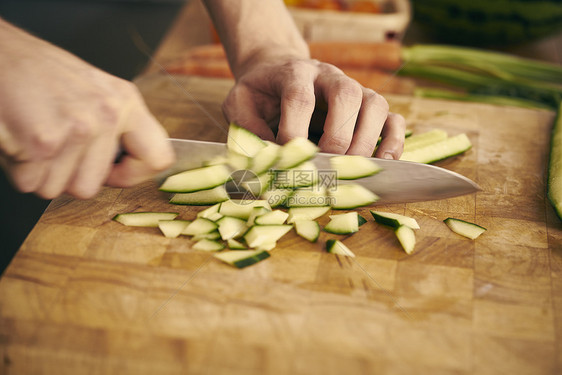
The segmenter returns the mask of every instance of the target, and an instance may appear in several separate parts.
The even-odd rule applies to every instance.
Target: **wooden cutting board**
[[[0,281],[0,373],[5,374],[406,374],[553,374],[562,372],[562,225],[544,197],[549,138],[553,117],[552,112],[389,96],[391,109],[404,115],[415,133],[439,127],[453,135],[466,131],[474,146],[468,153],[438,164],[475,180],[483,189],[479,193],[454,199],[378,207],[415,217],[420,224],[415,254],[405,255],[391,231],[374,223],[366,208],[359,211],[370,220],[354,236],[340,237],[358,256],[353,259],[325,253],[322,243],[335,235],[322,234],[319,244],[311,244],[291,233],[283,238],[268,260],[240,271],[217,261],[208,253],[192,250],[193,242],[187,238],[165,239],[156,228],[129,228],[110,220],[117,213],[138,210],[177,210],[184,219],[193,218],[199,208],[171,207],[152,182],[125,190],[106,188],[94,200],[82,201],[64,197],[52,202]],[[219,106],[233,82],[226,80],[194,79],[153,74],[136,81],[152,110],[172,136],[224,142],[226,125]],[[450,216],[467,219],[489,229],[475,242],[453,234],[441,221]]]

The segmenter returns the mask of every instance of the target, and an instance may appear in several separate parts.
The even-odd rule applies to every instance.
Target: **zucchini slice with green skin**
[[[167,177],[160,187],[159,190],[166,192],[177,193],[187,193],[210,189],[222,185],[231,179],[231,172],[226,166],[221,164],[222,165],[215,165],[193,169],[178,173]]]
[[[293,168],[287,169],[275,170],[275,176],[273,182],[274,188],[288,188],[293,189],[312,186],[318,182],[318,171],[314,163],[309,161],[306,161]]]
[[[203,210],[198,212],[196,216],[209,219],[211,217],[215,217],[215,216],[219,211],[221,203],[217,203]]]
[[[298,137],[292,139],[281,147],[279,151],[279,159],[276,168],[281,169],[289,169],[294,168],[308,160],[313,158],[319,150],[318,146],[306,138],[302,137]]]
[[[193,234],[192,238],[194,241],[198,241],[203,239],[214,240],[220,240],[221,238],[220,233],[217,231],[219,230],[216,230],[212,232],[194,235]]]
[[[218,227],[217,223],[205,218],[197,218],[185,227],[181,234],[186,235],[193,236],[201,234],[209,233],[215,231]]]
[[[267,212],[271,212],[271,210],[266,207],[258,206],[260,207],[255,207],[253,208],[247,221],[247,226],[251,226],[255,224],[255,219],[259,216],[269,213]]]
[[[326,243],[326,248],[327,252],[334,254],[342,255],[351,257],[355,257],[355,254],[344,244],[341,241],[333,239],[329,239]]]
[[[415,234],[414,230],[410,227],[405,225],[399,225],[395,230],[395,234],[405,252],[410,255],[414,250],[415,245],[416,241]]]
[[[128,213],[123,213],[115,215],[112,220],[113,220],[127,226],[146,227],[158,227],[159,221],[166,220],[173,220],[180,214],[173,212],[130,212]]]
[[[352,209],[365,206],[368,206],[375,202],[380,198],[377,195],[360,185],[351,183],[353,184],[338,184],[337,188],[330,192],[330,201],[332,209]]]
[[[281,146],[275,143],[269,141],[265,141],[266,147],[263,148],[252,158],[250,167],[249,169],[257,175],[261,175],[265,173],[274,166],[279,159],[280,155],[280,150]]]
[[[240,155],[251,158],[255,156],[260,150],[266,147],[266,143],[256,135],[250,131],[234,123],[230,123],[229,127],[227,143],[227,148],[232,151]]]
[[[449,217],[443,221],[453,232],[473,240],[475,239],[485,232],[487,229],[476,224],[466,221],[459,219]]]
[[[227,164],[234,170],[244,170],[248,168],[251,162],[251,158],[242,154],[240,154],[231,150],[227,150],[226,160],[226,164]]]
[[[414,218],[394,213],[370,210],[370,212],[377,223],[395,228],[396,228],[400,225],[406,225],[414,229],[420,229],[420,226]]]
[[[244,235],[244,239],[248,246],[252,248],[257,248],[263,245],[278,241],[282,237],[291,230],[293,226],[284,224],[282,225],[256,225],[250,228],[250,230]]]
[[[342,155],[329,158],[331,167],[336,173],[337,179],[344,180],[352,180],[370,176],[379,172],[383,169],[370,159],[359,155]]]
[[[367,220],[362,216],[358,214],[358,225],[361,226],[367,222]]]
[[[428,164],[454,156],[468,151],[473,146],[465,133],[458,134],[459,135],[422,147],[409,151],[405,151],[399,160],[402,160]]]
[[[218,259],[224,262],[237,268],[243,268],[257,263],[269,257],[270,255],[268,251],[262,250],[230,250],[232,251],[223,252],[213,255]]]
[[[288,189],[274,188],[266,191],[261,195],[260,199],[267,201],[271,208],[284,206],[287,200],[294,190]]]
[[[179,236],[191,221],[185,220],[162,220],[158,222],[158,227],[161,231],[164,236],[168,238],[175,238]]]
[[[254,223],[256,225],[280,225],[284,224],[290,214],[280,210],[274,210],[259,216],[255,218]]]
[[[404,151],[411,151],[418,148],[424,147],[437,142],[442,141],[448,138],[448,134],[444,130],[440,129],[434,129],[429,131],[413,135],[405,139],[404,147]]]
[[[291,224],[299,220],[314,220],[322,216],[330,211],[331,207],[326,206],[324,207],[293,207],[288,210],[289,215],[287,219],[287,223]]]
[[[227,241],[227,245],[229,249],[234,250],[247,250],[248,248],[245,244],[241,242],[234,239],[230,239]]]
[[[359,221],[357,212],[349,212],[349,213],[333,215],[330,216],[330,222],[324,227],[324,231],[335,234],[349,234],[357,232],[359,229]]]
[[[207,239],[201,239],[194,244],[192,248],[196,250],[205,251],[210,251],[210,252],[223,250],[225,247],[224,243],[218,241]]]
[[[240,200],[235,199],[222,202],[219,212],[220,213],[225,216],[236,217],[241,219],[248,220],[252,212],[253,208],[258,207],[264,207],[271,210],[271,206],[269,204],[266,200]]]
[[[313,243],[317,241],[319,237],[321,229],[319,223],[313,220],[299,220],[294,223],[296,233],[303,238]]]
[[[561,101],[558,111],[552,130],[549,161],[548,172],[547,193],[549,200],[558,216],[562,221],[562,103]]]
[[[246,220],[235,217],[225,216],[217,221],[218,229],[222,239],[225,240],[233,239],[241,237],[247,232],[248,228],[246,224]]]
[[[290,207],[316,207],[329,206],[330,200],[325,187],[316,185],[315,186],[295,189],[286,201],[285,206]]]
[[[241,182],[241,187],[243,188],[255,197],[259,197],[270,188],[274,175],[268,172],[260,175],[255,178]]]
[[[203,190],[195,192],[189,193],[176,193],[170,198],[169,203],[179,205],[183,205],[202,206],[211,205],[225,201],[229,199],[228,193],[223,185],[221,185],[214,188],[207,190]]]

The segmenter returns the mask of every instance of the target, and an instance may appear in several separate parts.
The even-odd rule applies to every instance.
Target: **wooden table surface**
[[[475,180],[483,189],[480,193],[447,200],[382,206],[378,208],[415,217],[420,224],[415,254],[405,255],[391,231],[374,223],[366,208],[359,211],[370,221],[351,237],[340,237],[358,256],[354,259],[325,253],[322,244],[327,238],[340,238],[323,232],[320,243],[311,244],[289,232],[266,261],[239,271],[214,259],[210,253],[192,250],[193,241],[187,238],[166,239],[156,228],[129,228],[110,220],[117,213],[138,210],[178,210],[183,218],[193,218],[200,208],[172,207],[151,182],[129,189],[104,189],[95,199],[84,201],[63,197],[53,201],[0,280],[0,374],[470,374],[558,374],[562,372],[562,226],[544,196],[552,112],[412,98],[405,96],[387,96],[392,110],[403,114],[415,133],[439,127],[453,135],[466,131],[474,146],[467,154],[437,164]],[[173,137],[224,141],[226,125],[219,107],[233,82],[226,80],[200,79],[150,73],[136,80],[150,108]],[[450,216],[471,220],[489,229],[475,242],[453,234],[441,221]]]

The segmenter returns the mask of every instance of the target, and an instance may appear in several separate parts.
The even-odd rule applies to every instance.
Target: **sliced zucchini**
[[[113,217],[113,220],[127,226],[146,227],[158,227],[159,221],[166,220],[172,220],[176,218],[179,214],[174,212],[131,212],[125,213],[118,214]]]
[[[190,193],[176,193],[170,198],[169,203],[173,204],[182,205],[192,205],[194,206],[211,205],[225,201],[229,199],[229,196],[224,186],[221,185],[214,188],[207,190],[203,190]]]
[[[216,165],[227,164],[228,162],[228,158],[224,155],[218,155],[204,162],[204,166],[211,166]]]
[[[331,207],[335,209],[351,209],[370,205],[380,199],[377,195],[358,184],[340,184],[332,191],[330,191],[330,198]]]
[[[395,234],[399,241],[402,247],[407,254],[411,254],[414,249],[416,241],[415,234],[414,230],[410,227],[406,225],[399,225],[395,230]]]
[[[262,194],[260,198],[268,202],[269,205],[273,208],[283,206],[289,197],[292,193],[293,189],[287,189],[275,188],[266,191]]]
[[[241,182],[241,186],[255,197],[259,197],[265,192],[269,189],[274,176],[273,173],[266,172],[254,178]]]
[[[271,211],[272,210],[266,207],[260,206],[258,207],[254,207],[251,212],[249,217],[247,220],[247,226],[251,226],[255,224],[255,219],[259,216],[263,215]]]
[[[219,211],[222,215],[240,218],[247,221],[253,209],[253,208],[261,206],[270,209],[272,208],[266,200],[238,200],[234,199],[225,201],[221,205]]]
[[[227,242],[227,245],[229,249],[234,250],[246,250],[248,247],[243,243],[237,240],[233,239],[229,239]]]
[[[186,193],[210,189],[222,185],[231,179],[231,172],[226,166],[221,164],[222,165],[214,165],[190,170],[178,173],[171,176],[167,177],[159,189],[164,192],[181,193]]]
[[[289,169],[294,168],[306,161],[314,157],[319,150],[318,146],[306,138],[302,137],[298,137],[292,139],[281,147],[279,151],[279,159],[277,163],[277,169]]]
[[[295,189],[286,201],[285,206],[290,207],[316,207],[329,206],[330,201],[330,197],[328,196],[326,188],[323,186],[316,185],[309,187]]]
[[[355,254],[344,244],[341,241],[333,239],[329,239],[326,243],[326,248],[327,252],[334,254],[342,255],[344,256],[355,257]]]
[[[250,228],[250,229],[244,236],[244,238],[249,247],[256,248],[269,243],[276,242],[287,233],[292,229],[292,225],[288,225],[256,225]]]
[[[276,246],[277,245],[276,241],[272,241],[268,242],[265,242],[255,248],[257,250],[264,250],[269,251],[273,250]]]
[[[379,172],[383,169],[372,160],[372,159],[357,155],[341,155],[330,158],[331,167],[336,173],[337,179],[346,180],[351,180],[370,176]]]
[[[221,203],[217,203],[197,213],[197,217],[209,218],[209,217],[214,215],[219,212],[220,207]]]
[[[165,237],[170,238],[174,238],[178,237],[187,226],[191,222],[187,220],[161,220],[157,223],[159,228]]]
[[[287,223],[290,224],[294,223],[299,220],[314,220],[322,216],[332,209],[329,207],[293,207],[288,210],[289,215],[287,219]]]
[[[301,187],[307,187],[315,185],[318,181],[318,171],[314,163],[309,161],[301,163],[299,166],[291,169],[275,170],[275,176],[273,182],[273,186],[276,188],[289,188],[293,189]]]
[[[237,268],[243,268],[257,263],[269,257],[270,255],[268,251],[262,250],[256,250],[252,251],[244,250],[232,250],[225,252],[219,253],[214,255],[216,258],[224,262]]]
[[[361,226],[367,222],[367,220],[362,216],[358,214],[358,225]]]
[[[299,220],[294,223],[296,233],[300,236],[307,240],[311,242],[315,242],[318,240],[320,233],[320,227],[319,223],[313,220]]]
[[[253,157],[262,149],[266,147],[266,143],[256,135],[250,131],[234,123],[230,123],[229,127],[227,143],[227,148],[236,153],[248,157]]]
[[[245,155],[237,153],[237,152],[230,150],[227,151],[226,160],[226,164],[227,164],[234,170],[247,170],[251,162],[251,158]]]
[[[421,229],[417,222],[414,218],[394,213],[370,210],[370,212],[377,223],[395,228],[396,228],[400,225],[406,225],[413,229]]]
[[[196,250],[207,251],[219,251],[224,249],[225,245],[221,242],[208,239],[201,239],[194,244],[192,248]]]
[[[273,142],[265,141],[266,147],[262,148],[255,156],[251,161],[251,164],[249,169],[257,175],[261,175],[265,173],[274,166],[280,157],[280,153],[279,153],[281,146]]]
[[[333,215],[330,216],[330,222],[324,227],[324,231],[331,233],[338,234],[349,234],[357,232],[359,229],[359,221],[357,212],[349,212],[349,213]]]
[[[193,236],[201,234],[209,233],[213,231],[217,230],[217,223],[205,218],[197,218],[185,227],[181,234]]]
[[[202,239],[216,240],[220,240],[221,238],[220,233],[217,231],[219,230],[217,230],[207,233],[198,234],[193,236],[192,238],[194,241],[198,241]]]
[[[246,224],[246,220],[235,217],[225,216],[217,221],[218,226],[218,230],[223,240],[227,240],[242,237],[247,230],[248,230],[248,226]]]
[[[443,221],[452,231],[458,234],[473,240],[475,239],[485,232],[487,229],[474,223],[473,223],[459,219],[449,217]]]
[[[426,132],[413,135],[405,139],[404,147],[404,151],[411,151],[418,148],[424,147],[437,142],[447,139],[448,137],[447,133],[443,130],[439,129],[434,129]]]
[[[284,224],[290,214],[280,210],[274,210],[269,212],[268,212],[255,218],[254,223],[257,225],[279,225]]]
[[[463,153],[470,149],[472,145],[469,139],[465,133],[458,134],[459,135],[422,147],[409,151],[404,152],[401,157],[400,160],[410,161],[428,164]]]
[[[558,216],[562,221],[562,101],[559,107],[557,116],[554,122],[551,134],[551,140],[549,161],[548,170],[547,193],[549,200]]]

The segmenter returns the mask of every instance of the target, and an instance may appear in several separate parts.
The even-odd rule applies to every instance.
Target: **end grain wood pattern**
[[[325,233],[315,245],[291,233],[281,240],[269,259],[243,270],[235,269],[212,258],[212,254],[192,250],[193,241],[187,238],[167,239],[155,228],[129,228],[110,220],[117,212],[172,209],[152,181],[131,189],[105,189],[93,200],[56,199],[41,218],[0,281],[0,374],[281,374],[559,374],[562,367],[562,229],[544,195],[552,112],[389,96],[391,109],[404,115],[416,133],[438,127],[452,135],[466,131],[474,146],[469,152],[438,164],[474,179],[484,189],[477,194],[446,200],[384,206],[377,208],[416,217],[420,225],[415,253],[406,256],[391,231],[374,223],[366,208],[358,211],[369,220],[356,234],[345,238]],[[227,128],[219,107],[232,81],[153,75],[137,80],[151,110],[173,136],[224,142]],[[450,216],[471,220],[489,229],[475,242],[453,234],[441,221]],[[353,259],[326,253],[322,246],[326,238],[341,238],[358,256]],[[174,206],[183,218],[192,218],[200,208]]]

